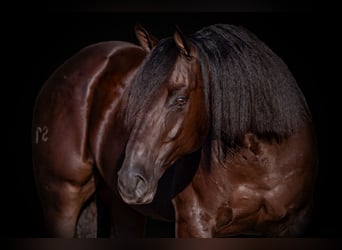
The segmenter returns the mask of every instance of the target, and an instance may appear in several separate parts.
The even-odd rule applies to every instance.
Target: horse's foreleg
[[[181,194],[177,195],[172,201],[174,206],[176,218],[176,238],[212,238],[213,236],[214,219],[204,208],[200,206],[196,195],[190,185],[188,188],[184,190]]]

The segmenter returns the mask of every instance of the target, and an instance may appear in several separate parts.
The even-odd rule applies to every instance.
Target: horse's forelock
[[[175,45],[172,39],[168,38],[160,41],[156,47],[152,50],[150,54],[145,60],[133,79],[128,94],[128,100],[126,108],[126,124],[133,124],[138,114],[148,107],[148,105],[158,92],[158,91],[169,76],[177,57],[178,53]]]

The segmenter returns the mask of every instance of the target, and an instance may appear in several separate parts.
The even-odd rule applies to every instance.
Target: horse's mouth
[[[148,204],[152,202],[154,198],[156,191],[148,192],[143,193],[145,194],[139,194],[139,192],[126,192],[128,191],[119,187],[121,186],[118,186],[118,190],[120,195],[122,199],[126,204],[133,205],[139,205]]]
[[[133,205],[139,205],[148,204],[152,202],[154,197],[151,195],[143,197],[139,197],[131,198],[133,197],[128,197],[124,195],[120,192],[120,195],[122,199],[126,204]]]

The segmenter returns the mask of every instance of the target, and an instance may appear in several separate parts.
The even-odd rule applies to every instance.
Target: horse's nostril
[[[149,192],[148,187],[148,183],[146,179],[144,178],[142,174],[132,171],[126,171],[124,172],[119,172],[118,175],[118,190],[121,196],[126,203],[132,204],[136,204],[140,203],[145,202],[146,198],[146,196]]]
[[[136,175],[135,177],[136,181],[135,192],[138,198],[139,197],[140,197],[144,195],[146,191],[147,186],[146,184],[146,180],[140,175]]]

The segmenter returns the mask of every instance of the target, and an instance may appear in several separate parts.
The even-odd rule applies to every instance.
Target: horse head
[[[121,168],[118,173],[118,190],[123,200],[129,204],[146,204],[152,201],[156,192],[159,180],[163,174],[177,159],[198,149],[202,146],[208,134],[209,126],[209,119],[204,94],[201,68],[195,47],[184,37],[181,31],[177,29],[172,38],[161,40],[157,45],[155,39],[140,26],[136,26],[136,33],[141,46],[151,53],[141,67],[133,81],[127,106],[127,120],[131,131],[125,153],[125,158]]]

